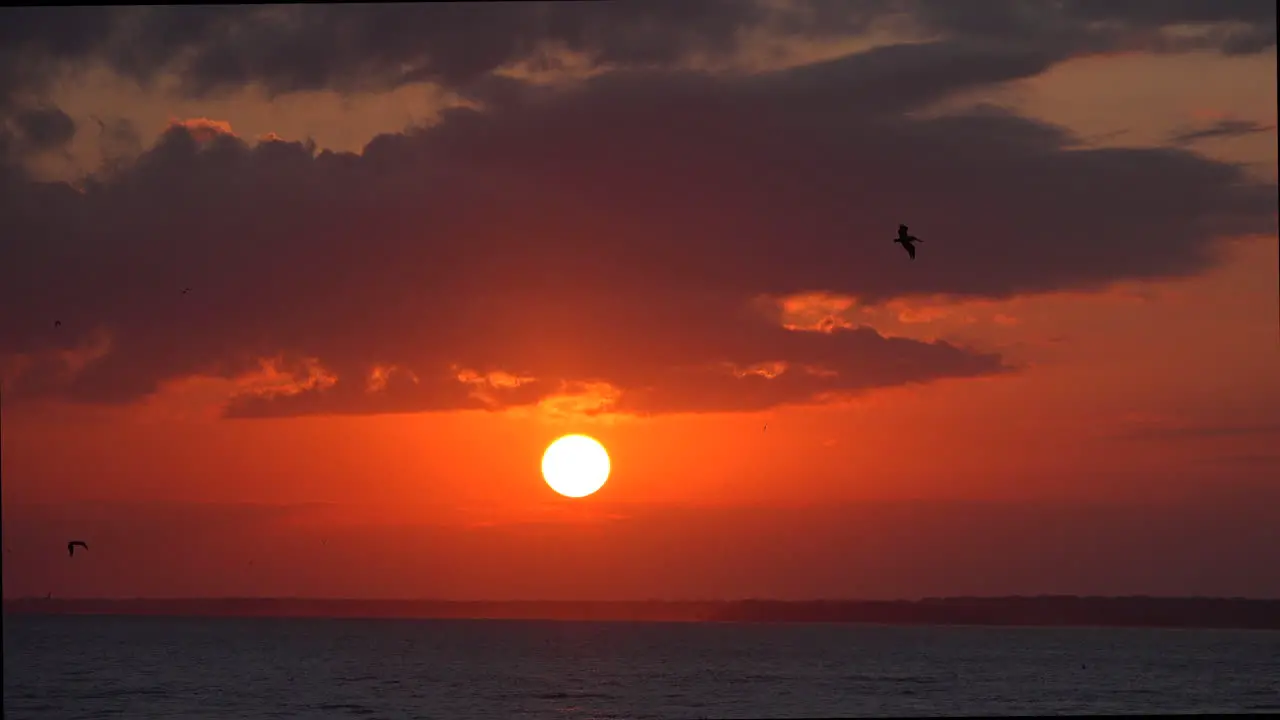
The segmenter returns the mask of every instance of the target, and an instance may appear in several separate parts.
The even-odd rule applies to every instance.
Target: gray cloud
[[[70,141],[76,132],[76,126],[73,120],[59,108],[47,107],[24,110],[16,115],[14,123],[23,140],[35,151],[43,151],[60,147]]]
[[[1069,56],[1123,50],[1169,53],[1205,50],[1234,55],[1258,53],[1276,45],[1276,4],[1262,0],[1066,0],[1059,2],[1029,3],[1013,0],[997,0],[970,7],[941,0],[916,0],[907,3],[913,17],[925,28],[953,36],[974,38],[993,43],[1013,43],[1044,48],[1053,47]]]
[[[1176,134],[1170,138],[1170,142],[1179,145],[1187,145],[1205,140],[1238,137],[1275,130],[1275,126],[1260,124],[1254,121],[1234,119],[1224,119],[1216,122],[1208,126],[1193,130],[1189,130]]]
[[[1254,53],[1275,45],[1275,5],[1245,0],[1024,3],[995,1],[968,8],[943,0],[888,1],[798,0],[787,4],[746,0],[646,0],[642,2],[574,3],[460,3],[203,7],[9,8],[0,12],[0,103],[41,90],[60,72],[100,61],[146,85],[165,73],[177,73],[186,92],[197,97],[256,82],[272,93],[325,89],[344,91],[388,89],[408,82],[435,80],[458,88],[503,65],[527,57],[550,42],[590,55],[600,62],[633,67],[678,65],[693,54],[723,58],[737,51],[743,30],[762,29],[785,35],[812,37],[862,34],[877,21],[905,17],[926,32],[1003,47],[1036,48],[1061,60],[1076,54],[1122,49],[1173,52],[1210,48],[1227,53]],[[1163,31],[1179,25],[1176,35]]]
[[[506,82],[483,85],[484,110],[451,110],[437,127],[375,137],[360,155],[317,151],[303,143],[245,141],[206,130],[172,129],[131,165],[76,190],[8,174],[0,198],[0,221],[15,230],[0,269],[0,303],[29,311],[0,318],[0,352],[35,354],[89,343],[100,326],[111,330],[110,350],[72,377],[53,360],[28,368],[5,398],[63,393],[83,401],[128,402],[153,392],[161,381],[198,373],[231,376],[257,368],[258,358],[276,356],[300,372],[312,357],[339,377],[336,385],[287,397],[242,399],[231,412],[246,416],[325,412],[387,412],[526,404],[588,382],[605,382],[623,391],[616,408],[636,412],[750,410],[887,386],[1010,371],[1001,357],[951,345],[884,337],[869,327],[825,333],[792,332],[760,309],[759,296],[826,291],[874,302],[920,294],[997,298],[1199,273],[1214,263],[1216,236],[1276,232],[1276,187],[1249,180],[1242,169],[1178,149],[1085,149],[1065,130],[989,108],[932,119],[903,116],[957,90],[1035,73],[1048,61],[1035,51],[995,51],[971,41],[940,41],[869,52],[807,67],[750,76],[717,76],[673,71],[616,72],[567,88],[532,88]],[[918,260],[910,263],[889,240],[900,221],[927,241]],[[482,387],[459,381],[460,370],[510,373]],[[366,389],[370,372],[391,366],[383,390]],[[786,372],[767,380],[774,363],[788,363]]]
[[[388,89],[407,82],[434,80],[450,85],[464,84],[512,61],[528,57],[548,42],[593,55],[603,63],[668,65],[696,52],[720,56],[734,50],[741,29],[773,23],[786,31],[820,35],[852,31],[864,26],[884,3],[834,10],[800,3],[791,11],[753,0],[706,0],[695,4],[673,0],[649,0],[642,3],[464,3],[206,7],[192,6],[96,9],[92,12],[58,8],[5,10],[9,49],[0,58],[11,86],[39,87],[58,66],[98,60],[146,84],[164,72],[177,71],[187,92],[199,96],[256,81],[274,93],[326,89],[350,91]]]
[[[0,164],[8,166],[19,165],[26,157],[64,148],[77,132],[75,121],[59,108],[48,106],[39,106],[17,109],[7,118],[0,114]]]

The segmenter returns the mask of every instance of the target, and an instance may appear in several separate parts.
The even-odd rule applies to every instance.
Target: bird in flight
[[[189,287],[181,289],[181,293],[182,295],[186,295],[190,292],[190,288]]]
[[[898,232],[898,237],[893,240],[893,242],[902,244],[912,260],[914,260],[916,253],[913,243],[922,242],[920,239],[908,234],[908,225],[900,224]]]
[[[67,543],[67,547],[70,558],[74,556],[75,548],[78,546],[83,547],[87,551],[88,547],[87,543],[83,541],[75,540]]]
[[[53,324],[55,328],[57,328],[61,327],[62,323],[60,320],[55,320]]]

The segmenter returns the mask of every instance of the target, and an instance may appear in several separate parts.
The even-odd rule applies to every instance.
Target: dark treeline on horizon
[[[891,601],[828,600],[813,601],[471,601],[262,598],[158,599],[89,599],[27,598],[3,600],[5,614],[92,614],[189,616],[468,619],[513,619],[726,622],[820,622],[925,625],[1091,626],[1280,629],[1280,599],[1040,596],[981,598],[957,597]]]

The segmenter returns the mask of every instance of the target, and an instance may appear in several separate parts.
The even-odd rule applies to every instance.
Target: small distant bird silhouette
[[[55,320],[54,324],[53,324],[55,328],[59,328],[62,324],[60,320]]]
[[[75,549],[77,546],[82,547],[87,551],[88,549],[87,543],[83,541],[71,541],[66,544],[70,558],[74,556]]]
[[[182,295],[186,295],[190,292],[190,288],[188,287],[183,289],[182,288],[181,293]]]
[[[908,234],[908,225],[900,224],[898,233],[898,237],[893,240],[893,242],[902,244],[912,260],[914,260],[916,253],[913,243],[922,242],[921,240]]]

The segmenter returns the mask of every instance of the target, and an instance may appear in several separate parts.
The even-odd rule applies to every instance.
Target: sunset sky
[[[630,2],[0,9],[0,346],[4,596],[275,596],[571,599],[868,598],[1055,593],[1280,596],[1280,243],[1277,239],[1277,13],[1271,0],[1068,0],[1042,3],[905,0],[638,0]],[[540,476],[542,450],[571,431],[599,438],[613,460],[608,484],[584,499],[558,497]],[[923,240],[913,261],[891,240],[902,222]],[[68,560],[70,538],[92,548]]]

